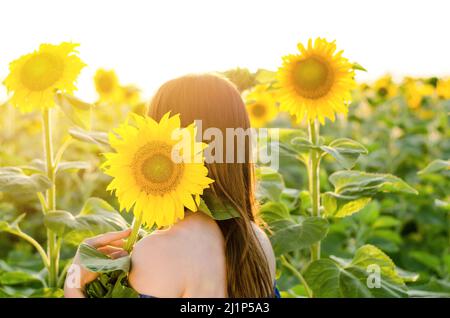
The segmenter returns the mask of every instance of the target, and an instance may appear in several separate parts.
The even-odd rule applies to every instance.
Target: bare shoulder
[[[273,249],[270,240],[264,230],[259,227],[256,223],[252,223],[253,229],[257,238],[259,241],[267,259],[272,277],[273,277],[274,280],[276,276],[276,261]]]
[[[132,254],[132,265],[129,280],[134,289],[143,294],[147,294],[157,297],[181,297],[186,291],[186,286],[190,284],[190,279],[199,275],[208,275],[208,269],[212,270],[223,263],[222,250],[223,241],[220,229],[215,222],[208,217],[197,213],[188,217],[166,230],[158,230],[139,241],[134,248]]]
[[[132,265],[129,278],[130,283],[139,293],[150,295],[157,297],[179,297],[182,292],[182,274],[180,271],[183,265],[182,263],[185,258],[181,255],[177,238],[171,230],[165,231],[157,231],[140,240],[134,248],[131,257],[131,263]]]

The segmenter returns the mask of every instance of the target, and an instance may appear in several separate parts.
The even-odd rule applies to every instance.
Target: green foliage
[[[93,272],[102,273],[107,273],[117,271],[122,271],[128,273],[130,266],[130,256],[127,256],[115,259],[111,259],[106,255],[100,252],[96,249],[86,244],[82,243],[79,248],[80,263],[86,268]]]
[[[225,220],[238,217],[240,216],[239,212],[229,204],[223,202],[213,195],[207,191],[205,191],[205,194],[201,200],[200,198],[199,210],[216,220]]]
[[[44,224],[63,238],[67,242],[76,245],[80,244],[85,238],[91,237],[108,232],[123,230],[129,227],[126,221],[113,207],[103,200],[96,198],[90,198],[85,203],[79,214],[75,216],[71,212],[61,210],[48,212],[44,217]]]
[[[129,285],[127,278],[127,273],[119,270],[108,273],[101,274],[99,278],[87,285],[85,292],[88,298],[139,298],[139,294],[133,289]]]
[[[323,201],[325,212],[327,216],[340,217],[348,216],[359,211],[371,201],[372,196],[380,192],[403,193],[417,194],[417,191],[410,186],[405,182],[397,177],[387,174],[383,174],[367,173],[359,171],[345,171],[334,172],[329,178],[330,182],[335,188],[334,192],[326,192],[323,196]]]
[[[85,294],[90,298],[135,298],[139,296],[137,292],[129,286],[128,279],[128,273],[130,269],[131,261],[131,257],[127,256],[115,259],[112,259],[90,246],[83,243],[79,247],[79,251],[80,261],[83,266],[93,272],[100,273],[99,277],[85,287]]]
[[[277,256],[278,283],[284,297],[308,297],[308,286],[316,297],[450,297],[450,184],[448,159],[450,155],[449,101],[435,96],[423,96],[418,108],[410,109],[404,87],[399,87],[393,97],[386,87],[369,87],[354,91],[354,101],[345,120],[339,119],[320,127],[321,138],[315,144],[310,141],[305,127],[291,122],[290,117],[282,113],[268,126],[281,127],[277,143],[280,156],[280,170],[275,171],[267,167],[257,168],[257,196],[260,211]],[[107,131],[123,120],[130,109],[106,104],[104,109],[92,106],[68,95],[57,94],[58,125],[53,125],[55,153],[61,152],[55,167],[58,210],[40,214],[40,202],[37,195],[49,189],[53,183],[46,176],[47,164],[43,161],[41,119],[39,114],[21,115],[8,105],[1,106],[0,129],[0,297],[62,297],[62,289],[47,287],[47,272],[40,256],[46,249],[45,239],[47,229],[52,229],[63,239],[60,269],[61,273],[75,252],[75,246],[87,237],[126,227],[128,215],[120,216],[114,199],[104,191],[109,178],[100,173],[101,154],[109,147]],[[130,258],[112,260],[82,244],[83,261],[92,269],[101,272],[101,276],[86,288],[89,297],[138,297],[126,281]],[[276,94],[276,72],[261,69],[254,73],[246,69],[237,69],[226,72],[242,92],[258,84],[268,85]],[[320,154],[321,217],[311,216],[312,205],[307,172],[312,151]],[[216,200],[205,192],[204,201],[200,202],[199,209],[218,221],[239,216],[235,208]],[[381,273],[381,288],[368,288],[369,265],[379,265]],[[321,242],[321,259],[310,263],[310,247]],[[291,271],[281,259],[286,260],[297,272]],[[355,63],[354,70],[365,70]],[[42,251],[35,249],[42,244]]]
[[[259,181],[257,191],[257,196],[260,201],[270,200],[275,202],[279,201],[284,187],[284,183],[283,178],[279,173],[272,169],[267,167],[261,167],[256,170],[256,176]]]
[[[361,297],[407,297],[406,288],[403,281],[396,271],[395,266],[391,259],[380,250],[371,245],[365,245],[357,250],[353,259],[349,262],[340,262],[329,259],[321,259],[310,264],[307,268],[304,274],[309,287],[313,290],[314,297],[346,297],[350,298]],[[368,271],[368,266],[376,266],[380,271],[380,286],[376,287],[370,288],[368,283],[370,271]]]
[[[433,161],[429,164],[423,169],[418,172],[418,174],[427,174],[436,173],[445,170],[449,170],[450,168],[450,160],[442,160],[438,159]]]
[[[366,148],[359,143],[353,140],[346,138],[340,138],[335,140],[334,140],[327,146],[321,146],[320,148],[325,152],[329,154],[336,159],[336,160],[343,168],[348,169],[352,169],[361,154],[367,154],[368,152]]]
[[[313,244],[323,239],[326,235],[328,228],[328,223],[325,219],[317,217],[305,217],[296,222],[292,219],[281,219],[270,223],[270,228],[273,232],[273,233],[270,239],[275,252],[277,255],[281,255],[290,252],[309,247]]]
[[[40,174],[36,174],[29,176],[23,173],[22,169],[15,167],[5,167],[0,169],[0,192],[21,193],[31,193],[42,192],[48,189],[51,185],[50,180],[45,176]]]
[[[84,129],[90,129],[91,123],[91,109],[92,105],[82,101],[75,97],[71,95],[58,92],[55,95],[55,101],[56,103],[71,122],[73,124]]]

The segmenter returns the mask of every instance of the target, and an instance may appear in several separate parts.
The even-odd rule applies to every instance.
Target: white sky
[[[114,68],[123,84],[136,83],[144,92],[145,96],[150,96],[155,88],[166,80],[184,73],[223,70],[239,66],[255,70],[259,68],[276,69],[280,63],[282,55],[296,51],[297,41],[305,42],[310,37],[320,36],[337,40],[338,49],[344,49],[346,57],[359,63],[368,69],[369,73],[358,75],[361,80],[374,78],[389,71],[397,76],[406,75],[450,75],[450,23],[449,19],[450,1],[429,0],[425,1],[389,0],[363,1],[359,0],[314,0],[306,1],[271,0],[221,0],[158,1],[142,0],[80,0],[76,1],[48,0],[11,0],[0,2],[0,81],[4,79],[8,71],[8,63],[19,56],[34,50],[43,42],[56,43],[63,41],[80,42],[80,56],[89,65],[83,71],[79,79],[79,96],[88,100],[95,99],[92,77],[97,68]],[[0,87],[0,101],[5,99],[4,89]]]

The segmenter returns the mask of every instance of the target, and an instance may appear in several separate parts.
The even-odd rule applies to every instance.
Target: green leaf
[[[393,217],[389,216],[381,216],[373,223],[372,227],[375,228],[380,228],[395,227],[400,225],[401,223],[399,220]]]
[[[325,152],[333,156],[336,160],[343,168],[348,169],[352,169],[361,154],[367,154],[368,152],[364,146],[357,142],[353,140],[346,138],[341,138],[333,141],[327,146],[321,146],[320,148]]]
[[[69,134],[74,138],[80,141],[101,146],[109,146],[109,143],[108,134],[104,132],[92,131],[87,131],[79,128],[75,129],[69,129]]]
[[[28,175],[38,173],[45,174],[46,170],[46,164],[43,160],[39,159],[33,159],[30,164],[26,165],[19,166],[18,168],[19,168]]]
[[[62,289],[58,288],[43,288],[35,291],[28,297],[31,298],[63,298],[64,296],[64,292]]]
[[[0,221],[0,232],[4,231],[7,232],[15,234],[16,233],[21,230],[19,228],[19,223],[26,217],[26,213],[22,213],[15,219],[11,222],[9,223],[6,221]],[[1,266],[0,269],[1,271]]]
[[[432,277],[427,284],[420,286],[415,287],[415,289],[410,289],[408,292],[409,297],[416,297],[439,298],[450,298],[450,282],[447,280],[439,280],[433,277]]]
[[[356,62],[354,62],[352,66],[354,70],[357,70],[367,72],[367,70],[362,66],[358,63]]]
[[[418,172],[419,175],[436,173],[445,170],[449,170],[450,168],[450,160],[442,160],[438,159],[440,160],[434,160],[423,169]]]
[[[309,151],[311,149],[315,149],[316,147],[317,146],[313,145],[311,141],[304,137],[295,137],[290,141],[291,147],[295,149],[297,152],[301,153]]]
[[[88,169],[92,166],[87,162],[81,161],[72,161],[68,162],[63,162],[59,163],[58,168],[57,166],[56,173],[57,173],[70,170],[68,171],[84,170]]]
[[[441,262],[439,258],[439,257],[425,251],[410,251],[409,256],[418,262],[427,267],[437,272],[438,274],[440,271],[440,266]]]
[[[322,298],[326,297],[337,298],[388,297],[407,297],[406,288],[402,280],[396,271],[395,266],[388,256],[374,246],[370,245],[365,245],[358,249],[352,261],[347,264],[341,264],[335,261],[328,259],[323,259],[315,261],[309,265],[304,273],[305,279],[312,290],[314,297]],[[370,288],[368,283],[371,275],[374,273],[369,266],[379,269],[380,279],[380,287],[374,286]]]
[[[57,105],[59,105],[63,112],[71,122],[75,125],[80,127],[84,129],[90,129],[91,123],[91,111],[92,105],[82,101],[75,97],[71,95],[59,92],[55,93],[55,101]]]
[[[396,270],[398,274],[404,282],[415,282],[419,279],[420,275],[418,273],[407,271],[398,267],[396,267]]]
[[[41,174],[36,174],[29,176],[25,175],[20,168],[14,167],[4,167],[0,169],[0,192],[12,192],[17,194],[20,193],[31,193],[42,192],[46,190],[51,187],[51,181],[45,176]]]
[[[285,187],[283,178],[280,173],[273,169],[268,167],[259,167],[256,171],[256,177],[258,181],[257,186],[257,198],[262,201],[266,200],[275,201],[279,201],[281,194]]]
[[[40,282],[40,280],[37,276],[21,271],[12,271],[10,272],[4,272],[0,274],[0,285],[13,285],[28,284],[36,282]]]
[[[275,149],[279,149],[280,155],[286,156],[293,157],[299,160],[305,160],[301,157],[309,154],[309,150],[313,147],[309,141],[304,131],[299,129],[289,129],[285,128],[283,129],[279,129],[278,134],[279,139],[277,142],[273,141],[272,143],[277,143],[273,147]]]
[[[275,221],[270,224],[270,227],[274,232],[270,239],[272,243],[274,250],[277,255],[281,255],[290,252],[308,247],[321,240],[326,236],[328,229],[328,223],[325,219],[317,217],[302,218],[298,223],[292,220],[281,220]]]
[[[364,197],[352,200],[352,199],[348,200],[346,197],[327,192],[322,195],[323,200],[323,204],[325,212],[325,216],[330,217],[330,216],[340,218],[348,216],[353,214],[359,211],[365,207],[372,199],[368,197]]]
[[[80,262],[84,267],[93,272],[102,273],[107,273],[119,270],[128,273],[130,268],[131,258],[129,255],[115,259],[111,259],[106,255],[100,252],[97,249],[83,243],[79,247],[78,251],[80,258]]]
[[[418,194],[418,192],[398,177],[388,174],[369,173],[358,171],[347,171],[338,171],[332,174],[329,179],[335,188],[335,192],[344,195],[372,195],[381,192],[403,193]]]
[[[267,70],[265,69],[258,69],[255,75],[255,79],[258,83],[263,84],[272,83],[276,81],[276,72]]]
[[[223,202],[218,198],[212,194],[206,194],[200,199],[199,210],[216,220],[225,220],[233,218],[240,217],[239,212],[229,204]]]
[[[280,202],[269,201],[261,206],[259,210],[259,213],[263,220],[269,224],[270,224],[276,221],[282,220],[286,220],[290,219],[290,216],[289,211],[285,204],[284,204]]]
[[[122,216],[112,207],[105,201],[98,198],[89,198],[80,212],[77,216],[72,215],[70,212],[58,210],[48,212],[44,217],[44,224],[50,229],[62,236],[66,242],[77,245],[86,238],[98,235],[106,232],[123,230],[127,228],[128,224]]]
[[[417,194],[417,191],[410,186],[405,182],[399,178],[389,174],[381,174],[369,173],[358,171],[350,171],[344,170],[333,173],[329,178],[330,182],[335,187],[335,192],[325,192],[322,197],[325,215],[329,217],[345,217],[353,214],[359,211],[368,204],[373,196],[380,192],[404,193]]]
[[[394,262],[388,256],[375,246],[371,245],[364,245],[357,250],[351,263],[352,266],[357,266],[366,268],[370,265],[375,264],[379,266],[383,275],[388,277],[394,282],[399,284],[403,284],[403,280],[397,272]]]
[[[127,277],[127,273],[119,270],[107,273],[103,273],[95,280],[87,285],[85,289],[86,294],[88,298],[138,298],[139,294],[133,289],[129,285]]]

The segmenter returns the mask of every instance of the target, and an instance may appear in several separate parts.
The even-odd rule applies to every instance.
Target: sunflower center
[[[326,95],[329,91],[333,83],[333,74],[327,62],[320,58],[321,57],[312,56],[298,62],[295,66],[293,72],[293,78],[295,82],[297,92],[305,98],[316,99]]]
[[[61,59],[51,54],[47,53],[38,53],[40,54],[33,55],[24,65],[22,69],[20,78],[24,86],[33,91],[39,91],[44,90],[52,86],[56,82],[60,79],[63,73],[63,63]]]
[[[251,112],[253,116],[258,118],[263,117],[266,113],[267,111],[265,105],[257,103],[258,104],[254,104],[251,109]]]
[[[172,160],[166,156],[162,154],[156,154],[145,160],[142,166],[142,172],[146,179],[152,182],[157,183],[161,183],[166,181],[170,178],[173,173],[174,168],[174,164]]]
[[[148,194],[158,195],[156,194],[162,195],[171,191],[177,186],[184,172],[184,165],[174,162],[171,157],[172,147],[164,142],[153,142],[147,144],[139,150],[136,154],[132,165],[133,171],[136,181],[143,191],[144,191]]]

